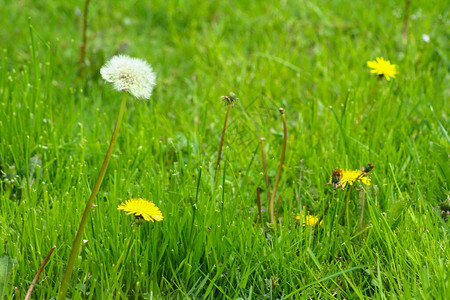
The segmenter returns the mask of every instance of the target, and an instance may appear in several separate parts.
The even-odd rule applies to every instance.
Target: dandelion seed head
[[[113,56],[101,69],[100,72],[104,80],[113,84],[114,89],[121,92],[128,92],[138,99],[149,99],[156,83],[156,75],[153,71],[152,66],[143,60],[136,58],[134,58],[124,55]]]

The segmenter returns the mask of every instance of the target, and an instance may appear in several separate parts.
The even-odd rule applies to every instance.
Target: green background
[[[89,10],[85,75],[78,76],[83,2],[49,1],[1,1],[0,7],[1,68],[0,73],[0,159],[2,171],[0,189],[0,237],[4,253],[17,260],[6,284],[4,299],[11,299],[17,286],[22,298],[51,246],[58,245],[33,293],[37,300],[55,298],[81,216],[103,159],[122,97],[100,78],[99,69],[113,54],[122,53],[149,61],[157,74],[157,85],[150,101],[130,101],[111,161],[84,235],[87,242],[82,247],[68,295],[75,299],[135,299],[168,298],[255,299],[291,297],[296,298],[443,298],[449,289],[449,227],[438,206],[449,199],[448,72],[448,1],[415,1],[411,3],[407,42],[402,40],[405,1],[92,1]],[[263,207],[267,207],[259,137],[266,137],[267,168],[271,184],[275,182],[283,136],[279,107],[285,107],[288,133],[286,156],[278,194],[282,199],[280,214],[282,225],[275,230],[256,223],[256,188],[261,185]],[[334,215],[347,193],[327,186],[333,167],[356,169],[370,162],[375,165],[366,197],[365,231],[358,232],[360,190],[351,194],[352,227],[336,221]],[[129,226],[131,218],[115,208],[120,202],[133,198],[147,198],[160,207],[166,219],[136,228]],[[225,139],[221,171],[214,183],[214,168],[226,109],[220,98],[232,91],[240,98],[231,111]],[[376,79],[365,63],[381,56],[397,65],[399,74],[389,81]],[[330,208],[320,229],[296,226],[294,218],[301,208],[319,216],[330,201]],[[422,34],[429,34],[430,42],[423,41]]]

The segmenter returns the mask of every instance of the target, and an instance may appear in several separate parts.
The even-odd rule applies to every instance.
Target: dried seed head
[[[225,105],[230,105],[234,106],[234,105],[238,99],[234,93],[232,92],[230,92],[229,95],[225,96],[222,96],[222,100],[224,101]]]

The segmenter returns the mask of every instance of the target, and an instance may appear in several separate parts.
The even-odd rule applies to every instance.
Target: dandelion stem
[[[371,90],[369,94],[367,103],[372,103],[372,105],[370,109],[371,110],[373,106],[373,101],[372,101],[377,89],[379,80],[376,80],[374,85]]]
[[[346,226],[349,226],[350,225],[349,212],[349,200],[350,192],[351,188],[350,188],[346,198],[345,206],[346,218]]]
[[[304,159],[301,159],[300,163],[301,163],[300,167],[299,178],[299,187],[298,191],[299,207],[300,215],[302,216],[303,214],[302,209],[303,211],[302,204],[301,194],[302,186],[302,179],[303,163]]]
[[[131,250],[133,247],[133,245],[130,249],[130,243],[132,239],[134,240],[134,238],[132,238],[132,236],[129,236],[127,243],[118,260],[115,265],[112,273],[115,274],[116,274],[119,269],[119,268],[127,253],[131,252]],[[133,229],[133,235],[135,234],[135,229]],[[134,246],[134,241],[133,244]]]
[[[84,72],[85,55],[87,46],[87,33],[86,35],[87,29],[87,24],[88,12],[90,0],[85,0],[85,2],[83,16],[82,38],[82,42],[80,46],[80,51],[79,72],[79,76],[82,77]]]
[[[49,252],[37,272],[30,286],[24,299],[26,300],[30,299],[32,292],[34,288],[34,285],[37,281],[40,275],[53,252],[56,247],[56,245],[54,245]]]
[[[278,218],[280,208],[281,200],[282,199],[280,195],[278,198],[276,212],[276,217]]]
[[[274,205],[276,192],[278,187],[284,162],[287,142],[287,129],[285,115],[285,110],[281,107],[279,110],[282,116],[283,122],[284,137],[283,142],[283,147],[279,165],[278,173],[277,173],[275,182],[271,196],[270,203],[269,202],[270,208],[269,206],[270,212],[270,219],[271,223],[274,223],[275,219],[274,212]]]
[[[410,2],[412,1],[408,0],[405,0],[405,9],[403,25],[403,32],[402,39],[403,37],[403,42],[405,45],[407,41],[408,27],[409,20]]]
[[[264,144],[265,138],[263,137],[260,138],[261,144],[262,158],[264,174],[265,176],[265,182],[267,190],[268,198],[269,203],[271,198],[269,186],[269,181],[267,172],[266,161],[265,151]]]
[[[103,163],[91,194],[86,206],[78,229],[77,234],[73,243],[71,251],[64,276],[61,285],[58,297],[59,300],[65,299],[65,295],[67,291],[70,279],[74,266],[76,257],[81,245],[82,237],[86,224],[88,219],[89,213],[93,205],[94,201],[102,183],[112,152],[113,147],[115,143],[121,124],[124,113],[126,106],[128,94],[127,93],[123,93],[122,101],[112,137]]]
[[[316,226],[322,221],[330,206],[330,203],[332,202],[329,201],[322,214],[319,218],[316,224]]]
[[[363,217],[364,213],[365,199],[365,194],[366,190],[364,186],[363,189],[363,193],[361,201],[360,216],[359,229],[361,232],[363,225]]]
[[[260,188],[258,185],[257,190],[257,199],[258,209],[258,213],[261,223],[262,225],[263,223],[262,215],[261,213],[262,209],[260,195]]]
[[[220,163],[222,152],[223,145],[225,133],[226,131],[227,122],[230,110],[232,106],[233,105],[228,105],[228,106],[227,110],[223,127],[222,134],[220,142],[218,156],[216,164],[216,167],[215,178],[220,167]]]
[[[201,179],[202,173],[202,168],[200,167],[197,179],[197,184],[196,191],[195,202],[191,202],[191,206],[193,213],[191,224],[190,235],[189,234],[191,243],[193,241],[192,237],[194,226],[195,221],[196,217],[196,210],[200,188]],[[191,246],[191,245],[192,244],[188,245]]]
[[[346,218],[346,220],[347,224],[345,225],[349,225],[349,214],[348,210],[349,206],[349,201],[351,189],[351,186],[349,186],[347,190],[346,200],[345,201],[344,206],[338,220],[339,221],[343,216],[345,212]]]

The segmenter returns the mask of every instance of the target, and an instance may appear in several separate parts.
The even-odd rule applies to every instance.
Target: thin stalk
[[[84,72],[85,55],[87,46],[87,24],[88,12],[90,0],[85,0],[85,2],[83,16],[82,38],[82,42],[80,46],[80,51],[79,72],[79,76],[82,77]]]
[[[225,193],[225,182],[226,174],[227,162],[225,159],[223,175],[222,181],[223,179],[222,186],[222,200],[220,212],[221,216],[221,232],[223,233],[225,227],[224,223],[224,211]]]
[[[407,42],[408,26],[409,20],[410,2],[412,1],[408,0],[405,0],[405,10],[403,24],[403,33],[402,37],[403,39],[403,43],[406,44]]]
[[[74,266],[78,251],[79,251],[82,239],[82,237],[89,215],[89,213],[93,205],[95,199],[103,180],[112,152],[113,147],[115,143],[121,124],[123,116],[126,106],[128,94],[124,92],[118,116],[116,122],[115,127],[105,158],[91,194],[86,206],[78,229],[77,234],[73,243],[71,251],[64,276],[61,285],[58,297],[59,300],[65,299],[65,295],[67,291],[70,279]]]
[[[277,173],[275,182],[271,196],[271,199],[269,205],[270,205],[269,210],[270,208],[270,219],[271,223],[274,223],[275,219],[274,212],[274,205],[276,192],[278,187],[284,162],[287,142],[287,129],[285,115],[285,110],[281,107],[279,110],[282,116],[283,122],[284,138],[283,143],[283,147],[279,165],[278,173]]]
[[[270,196],[269,182],[267,170],[266,161],[265,151],[264,144],[265,138],[263,137],[260,138],[261,144],[262,157],[264,176],[265,174],[265,181],[268,197],[268,201],[270,204],[271,194]]]
[[[350,226],[349,209],[349,200],[350,190],[349,188],[349,192],[347,196],[345,205],[346,219],[346,226],[348,227]]]
[[[221,140],[220,140],[218,156],[216,164],[216,167],[215,178],[220,167],[220,163],[222,151],[224,139],[225,134],[226,130],[227,122],[230,110],[232,106],[233,105],[228,105],[222,132]]]
[[[134,245],[135,228],[133,228],[132,233],[128,238],[128,239],[127,243],[122,252],[118,260],[114,266],[112,271],[111,274],[112,274],[110,278],[110,286],[114,285],[114,282],[117,282],[118,277],[119,273],[119,269],[123,261],[127,255],[131,255],[131,251]],[[130,248],[130,246],[131,240],[133,240],[133,243]],[[108,294],[112,294],[109,291]]]
[[[191,202],[191,206],[193,213],[191,224],[190,233],[190,237],[189,242],[190,240],[189,248],[190,248],[193,240],[192,236],[196,217],[196,213],[199,193],[201,180],[202,172],[202,168],[200,167],[198,176],[197,181],[197,186],[196,191],[195,202]]]
[[[303,214],[302,209],[303,211],[302,204],[301,194],[302,186],[302,180],[303,162],[305,160],[301,159],[300,163],[301,163],[299,175],[299,190],[298,188],[299,210],[301,217]]]
[[[363,189],[363,193],[361,201],[360,215],[359,230],[360,231],[362,230],[363,224],[364,207],[365,205],[365,193],[366,191],[364,186]]]
[[[350,187],[348,187],[346,198],[344,205],[344,206],[338,220],[339,222],[343,216],[345,212],[347,225],[349,224],[349,214],[348,210],[349,206],[349,201],[351,189],[351,185]]]
[[[323,220],[324,216],[327,212],[330,206],[330,203],[332,202],[329,201],[322,214],[319,218],[316,224],[316,226]]]
[[[280,208],[281,202],[281,196],[278,197],[276,212],[276,217],[278,218]]]
[[[371,103],[372,104],[370,109],[370,111],[373,106],[374,102],[372,101],[376,91],[377,91],[378,86],[380,77],[377,77],[378,80],[376,80],[374,85],[371,90],[369,94],[367,103]]]
[[[56,247],[56,245],[54,245],[49,252],[37,272],[32,282],[24,299],[26,300],[30,299],[32,292],[34,288],[34,285],[37,281],[40,275],[53,252]]]
[[[262,225],[263,223],[262,215],[261,213],[262,209],[260,195],[260,188],[258,185],[257,190],[257,199],[258,209],[258,213],[261,223]]]

